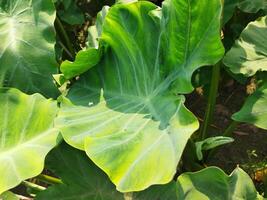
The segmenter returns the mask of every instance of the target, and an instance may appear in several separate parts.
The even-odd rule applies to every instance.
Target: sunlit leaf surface
[[[258,71],[266,71],[267,69],[267,17],[263,17],[248,24],[248,25],[241,34],[239,38],[231,49],[226,55],[224,59],[224,64],[229,67],[230,70],[234,73],[239,73],[243,74],[247,76],[252,76]]]
[[[153,186],[147,190],[143,192],[138,193],[134,193],[134,197],[133,200],[194,200],[192,199],[201,200],[250,200],[263,200],[264,198],[258,194],[255,188],[253,183],[248,174],[241,169],[237,167],[228,177],[223,171],[218,168],[214,167],[209,167],[200,171],[192,173],[193,172],[185,173],[179,176],[177,182],[173,181],[167,185],[161,186]]]
[[[45,156],[56,144],[58,132],[53,126],[53,121],[58,111],[56,102],[46,99],[40,95],[36,94],[29,96],[15,89],[0,88],[0,166],[0,194],[5,191],[14,187],[24,180],[38,175],[43,169]]]
[[[124,4],[118,4],[110,8],[103,24],[101,36],[99,42],[103,49],[103,54],[99,64],[80,76],[78,80],[71,88],[68,96],[72,103],[64,101],[56,125],[61,131],[65,140],[71,145],[86,152],[89,157],[102,169],[106,172],[119,191],[125,192],[145,189],[152,184],[160,184],[167,183],[172,180],[186,143],[194,131],[198,129],[198,122],[195,116],[184,107],[184,96],[178,94],[191,92],[193,88],[191,84],[191,76],[194,70],[204,65],[214,64],[222,57],[224,50],[220,40],[220,23],[221,5],[219,0],[203,1],[168,0],[163,3],[162,9],[149,2],[143,1]],[[74,62],[80,62],[79,58]]]
[[[55,97],[58,95],[58,91],[53,83],[52,74],[57,73],[57,64],[55,60],[54,50],[55,36],[53,25],[55,17],[55,10],[51,0],[36,0],[32,1],[28,0],[1,0],[0,3],[0,79],[0,86],[4,86],[15,87],[27,93],[31,94],[37,92],[49,97]]]

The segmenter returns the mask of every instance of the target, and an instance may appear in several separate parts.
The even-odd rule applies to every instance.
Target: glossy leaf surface
[[[80,77],[79,81],[72,86],[68,96],[72,102],[64,103],[56,123],[60,129],[65,140],[71,145],[86,152],[89,157],[102,169],[106,172],[119,191],[127,192],[145,189],[152,184],[161,184],[169,182],[176,172],[176,168],[188,139],[194,131],[198,129],[198,123],[194,115],[184,107],[184,97],[175,93],[186,93],[192,91],[191,78],[193,71],[203,65],[216,63],[223,54],[224,50],[220,41],[220,22],[221,6],[220,1],[215,0],[198,3],[198,1],[168,0],[163,3],[162,10],[150,2],[143,1],[124,4],[117,4],[110,9],[103,24],[100,44],[104,49],[103,55],[98,65],[92,68]],[[205,8],[209,6],[209,13]]]
[[[241,73],[247,76],[251,76],[255,74],[259,70],[263,71],[267,71],[267,47],[266,49],[267,43],[267,17],[263,17],[255,21],[248,24],[248,25],[241,34],[240,38],[236,42],[230,51],[226,55],[224,59],[224,64],[229,67],[230,70],[234,73]]]
[[[0,161],[0,169],[0,194],[5,191],[18,185],[21,181],[38,175],[43,169],[45,156],[56,144],[56,142],[58,131],[53,128],[53,121],[57,113],[57,104],[51,100],[47,100],[39,94],[36,94],[29,96],[16,89],[1,88],[0,91]]]
[[[55,97],[58,95],[58,91],[53,83],[52,74],[57,73],[57,64],[55,60],[54,50],[55,36],[53,25],[55,17],[55,11],[51,0],[36,0],[32,1],[28,0],[1,0],[0,3],[0,80],[0,86],[4,86],[15,87],[27,93],[33,93],[38,92],[49,97]]]

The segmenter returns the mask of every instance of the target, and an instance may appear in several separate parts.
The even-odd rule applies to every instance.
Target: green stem
[[[55,22],[55,24],[58,30],[57,30],[59,34],[63,37],[63,39],[66,44],[68,50],[71,54],[72,59],[76,58],[75,57],[75,51],[66,32],[62,23],[61,22],[58,17],[56,17]]]
[[[33,191],[35,191],[39,192],[45,190],[46,188],[36,184],[32,183],[28,181],[23,181],[22,184]]]
[[[63,183],[60,179],[50,176],[42,174],[38,175],[37,177],[34,177],[40,181],[50,184],[61,184]]]
[[[224,130],[223,136],[228,137],[232,136],[232,134],[235,129],[239,123],[236,121],[232,121],[225,131]]]
[[[67,54],[69,57],[73,59],[73,55],[71,53],[67,48],[68,47],[64,47],[66,46],[60,41],[59,40],[59,44],[62,48]]]
[[[213,115],[214,113],[217,95],[219,83],[220,75],[220,67],[221,63],[220,62],[213,66],[212,72],[212,76],[210,88],[209,93],[208,101],[205,114],[204,120],[201,127],[200,131],[202,140],[208,137],[208,130],[209,126],[213,119]]]

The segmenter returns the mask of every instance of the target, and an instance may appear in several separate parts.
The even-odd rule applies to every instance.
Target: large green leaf
[[[266,129],[267,129],[267,83],[266,83],[261,87],[254,93],[250,96],[249,96],[241,110],[233,115],[232,118],[237,121],[249,123],[253,124],[261,128]]]
[[[64,143],[62,143],[48,154],[47,161],[46,163],[49,169],[51,170],[63,180],[63,184],[60,184],[49,187],[48,189],[38,194],[36,200],[59,200],[63,199],[76,200],[123,200],[123,194],[117,192],[114,185],[110,181],[106,175],[98,168],[95,165],[86,155],[84,152],[75,149],[71,147]]]
[[[221,3],[216,0],[199,2],[195,0],[190,1],[182,0],[168,0],[163,3],[162,10],[150,2],[144,1],[115,5],[109,11],[104,21],[100,43],[104,49],[103,56],[99,64],[91,69],[85,74],[79,77],[79,81],[71,87],[69,97],[73,103],[64,101],[56,123],[60,129],[65,140],[71,145],[86,152],[89,157],[102,169],[106,172],[119,191],[132,191],[145,189],[152,184],[161,184],[169,182],[173,177],[185,146],[192,133],[199,128],[196,117],[184,107],[184,97],[175,93],[184,93],[192,91],[191,78],[193,71],[203,65],[214,64],[222,57],[224,50],[220,40],[220,25]]]
[[[27,93],[32,93],[39,92],[46,96],[57,97],[58,91],[53,83],[52,74],[57,73],[57,64],[55,60],[54,49],[55,39],[55,35],[53,27],[53,23],[55,16],[55,11],[51,0],[1,0],[0,3],[0,80],[0,86],[9,86],[18,88]]]
[[[214,167],[209,167],[198,172],[190,173],[185,173],[179,176],[177,182],[173,181],[167,185],[163,186],[154,186],[143,192],[138,193],[134,193],[133,199],[137,200],[196,200],[252,200],[263,200],[263,197],[258,194],[249,175],[245,173],[242,169],[238,168],[235,169],[230,176],[226,175],[221,169]]]
[[[39,94],[36,94],[29,96],[16,89],[1,88],[0,91],[0,161],[0,169],[0,194],[5,191],[19,184],[23,180],[38,175],[42,171],[46,154],[55,146],[58,132],[53,126],[53,121],[58,111],[56,102],[51,100],[47,100]]]
[[[164,88],[169,85],[171,81],[175,80],[173,87],[175,88],[175,92],[180,93],[187,93],[192,91],[191,78],[193,72],[201,66],[214,64],[222,57],[224,50],[220,40],[220,21],[222,5],[220,1],[214,0],[209,1],[205,0],[201,2],[194,0],[189,1],[183,0],[167,0],[163,2],[160,34],[159,47],[161,47],[154,58],[156,58],[155,69],[153,68],[156,71],[167,71],[168,78],[167,78],[159,85]],[[208,6],[210,11],[205,10]],[[158,73],[152,75],[158,76]],[[157,65],[159,65],[159,69],[157,69]]]
[[[229,67],[230,70],[234,73],[241,73],[247,76],[251,76],[255,74],[258,70],[267,71],[267,42],[266,44],[267,38],[267,17],[263,17],[255,21],[248,24],[248,25],[241,34],[240,38],[236,42],[230,51],[226,55],[224,59],[224,64]]]

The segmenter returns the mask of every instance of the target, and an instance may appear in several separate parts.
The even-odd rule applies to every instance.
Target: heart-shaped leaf
[[[266,49],[267,43],[267,17],[263,17],[255,21],[248,24],[248,25],[241,34],[240,38],[236,42],[229,52],[226,55],[224,59],[224,64],[229,67],[230,70],[234,73],[241,73],[247,76],[251,76],[255,74],[259,70],[263,71],[267,71],[267,47]]]
[[[32,93],[39,92],[46,96],[55,97],[58,95],[58,91],[53,82],[52,75],[53,74],[57,73],[57,64],[55,60],[54,50],[55,36],[53,25],[55,17],[55,10],[51,0],[36,0],[32,1],[28,0],[1,0],[0,3],[0,80],[0,86],[6,86],[15,87],[27,93]]]
[[[220,23],[221,5],[219,0],[205,1],[168,0],[163,3],[162,10],[150,2],[143,1],[124,4],[117,4],[110,9],[103,24],[100,44],[103,48],[103,55],[98,65],[92,68],[85,74],[79,77],[79,81],[71,87],[69,97],[73,103],[63,103],[60,113],[56,122],[62,133],[65,140],[71,145],[86,152],[89,157],[102,169],[106,172],[119,190],[124,192],[142,190],[153,184],[161,184],[169,182],[173,177],[185,146],[192,133],[198,129],[198,122],[195,116],[184,107],[184,97],[176,93],[186,93],[192,91],[191,78],[193,71],[203,65],[214,64],[222,57],[224,50],[220,40]],[[205,10],[208,5],[209,11]]]
[[[58,111],[56,102],[46,99],[40,95],[36,94],[29,96],[15,89],[0,88],[0,164],[0,194],[5,191],[19,184],[23,180],[36,176],[43,170],[45,156],[56,144],[58,132],[53,126],[53,121]]]
[[[54,172],[58,176],[63,180],[63,184],[60,184],[52,186],[42,192],[38,193],[36,200],[59,200],[63,199],[76,200],[93,200],[91,199],[100,200],[123,200],[123,194],[116,191],[115,187],[101,169],[97,168],[93,162],[88,158],[84,152],[78,150],[71,147],[64,143],[62,143],[48,154],[46,161],[48,168]]]

